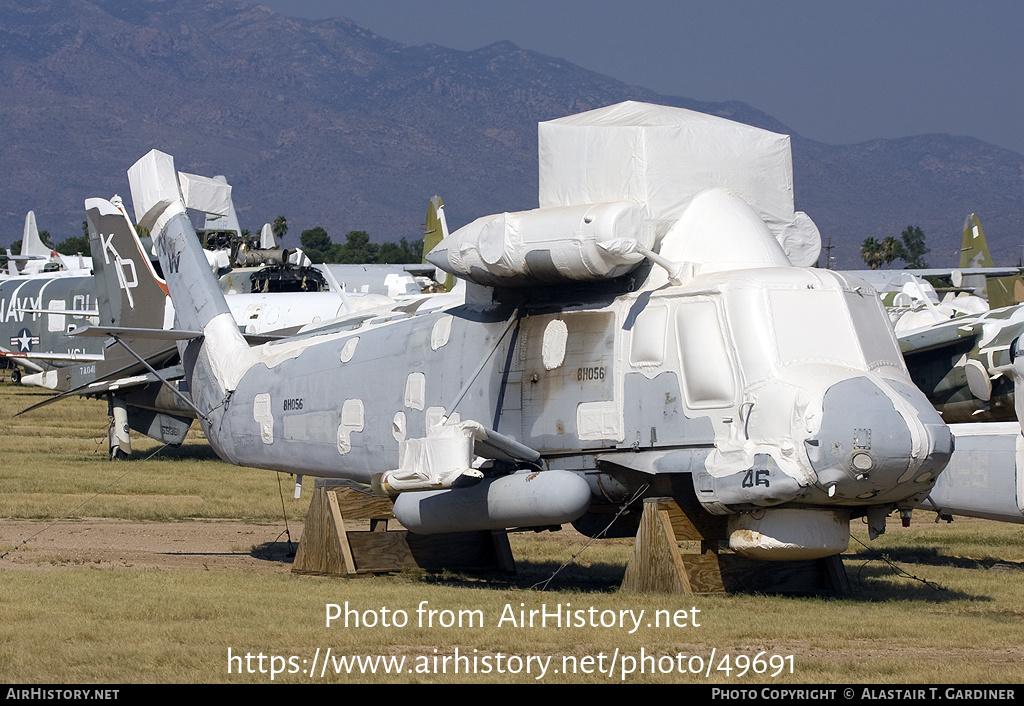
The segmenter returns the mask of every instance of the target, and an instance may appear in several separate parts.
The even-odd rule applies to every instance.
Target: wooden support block
[[[514,573],[515,567],[506,533],[485,531],[431,535],[416,535],[402,528],[392,514],[392,502],[346,485],[336,485],[318,479],[292,569],[296,573],[352,577],[414,569],[433,571],[445,569],[457,571],[497,571]]]
[[[299,573],[349,575],[342,549],[342,544],[334,518],[328,492],[322,488],[316,487],[306,518],[303,532],[293,563],[292,572]]]
[[[658,504],[645,501],[644,508],[634,546],[633,554],[627,566],[622,585],[625,589],[647,592],[660,592],[689,594],[693,593],[678,547],[668,511],[658,509]]]
[[[753,560],[734,553],[719,544],[727,538],[725,517],[712,516],[695,508],[685,510],[672,498],[649,498],[644,501],[643,513],[633,549],[622,584],[623,589],[640,591],[685,594],[701,594],[747,592],[846,595],[851,591],[840,556],[833,556],[816,560],[774,562]],[[681,553],[678,547],[680,541],[691,543],[700,541],[700,553]]]

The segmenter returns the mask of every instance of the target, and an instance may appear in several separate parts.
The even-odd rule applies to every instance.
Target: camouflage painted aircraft
[[[1024,524],[1024,442],[1019,421],[1024,411],[1024,359],[1020,354],[1020,340],[1024,330],[1024,308],[1019,303],[1024,293],[1019,273],[996,273],[977,216],[972,213],[965,219],[959,272],[954,273],[954,284],[988,297],[992,310],[951,317],[949,313],[916,319],[924,325],[898,332],[898,340],[912,378],[955,432],[956,451],[923,507],[937,509],[944,518],[955,514]]]
[[[954,282],[955,285],[974,289],[977,294],[987,299],[992,310],[1024,302],[1024,281],[1017,267],[1015,273],[1003,275],[986,275],[972,271],[980,269],[992,271],[995,267],[981,227],[980,221],[976,215],[972,213],[966,217],[963,229],[959,266],[960,270]]]
[[[372,310],[312,332],[251,347],[238,331],[192,229],[169,156],[153,150],[128,171],[137,217],[152,233],[174,305],[186,379],[204,431],[218,455],[230,463],[365,483],[394,496],[398,521],[418,534],[570,523],[595,533],[608,508],[642,495],[671,495],[693,512],[728,515],[731,547],[750,558],[784,560],[830,556],[847,547],[850,517],[866,516],[873,535],[882,532],[892,510],[912,508],[927,495],[953,450],[949,429],[911,381],[876,292],[837,273],[792,266],[790,246],[809,230],[807,217],[793,212],[788,138],[683,110],[627,103],[541,125],[547,162],[599,178],[614,171],[608,160],[626,158],[624,169],[651,168],[629,186],[653,191],[615,196],[604,184],[583,184],[591,202],[546,203],[543,171],[541,209],[482,218],[443,239],[429,259],[466,282],[464,295],[440,295],[444,304]],[[722,180],[684,185],[677,177],[691,160],[679,156],[693,145],[678,136],[699,133],[700,158],[720,160]],[[601,124],[601,139],[620,141],[596,151],[588,132]],[[640,161],[629,151],[650,149]]]
[[[947,423],[962,423],[1016,421],[1018,417],[1015,411],[1015,363],[1019,336],[1024,333],[1024,310],[1016,302],[1024,290],[1020,274],[993,276],[975,272],[980,267],[986,272],[993,272],[992,259],[977,216],[971,213],[965,220],[959,270],[954,273],[955,284],[972,289],[989,298],[990,310],[967,313],[955,310],[946,310],[916,319],[917,327],[897,326],[897,335],[912,378],[940,412]]]

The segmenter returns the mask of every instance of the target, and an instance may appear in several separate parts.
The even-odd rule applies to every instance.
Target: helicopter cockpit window
[[[842,292],[830,289],[816,290],[775,290],[768,293],[780,359],[783,364],[803,361],[844,363],[862,369],[865,364],[853,324],[848,315]]]
[[[851,317],[869,367],[890,366],[903,369],[904,363],[886,314],[878,297],[873,294],[864,294],[857,292],[848,292],[846,298]]]

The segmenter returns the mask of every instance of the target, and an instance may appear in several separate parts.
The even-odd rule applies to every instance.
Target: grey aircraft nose
[[[916,468],[914,478],[933,479],[944,466],[952,451],[952,439],[948,428],[920,392],[907,386],[893,385],[897,394],[909,403],[917,419],[909,420],[897,409],[892,400],[875,382],[865,376],[841,381],[828,389],[823,400],[822,424],[816,437],[806,442],[808,456],[818,477],[818,487],[835,499],[868,500],[893,489],[899,484],[912,479],[906,476],[909,469]],[[921,477],[924,472],[930,472],[928,478]]]

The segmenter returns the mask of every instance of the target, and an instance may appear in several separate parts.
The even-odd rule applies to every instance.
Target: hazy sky
[[[507,38],[523,48],[566,59],[580,66],[665,94],[712,101],[740,100],[775,117],[805,137],[835,144],[930,133],[972,136],[1024,154],[1024,3],[1004,1],[953,2],[949,0],[835,1],[749,0],[692,2],[681,0],[520,0],[502,3],[483,0],[268,0],[262,3],[285,15],[312,19],[347,17],[386,38],[412,45],[431,43],[468,51]]]

